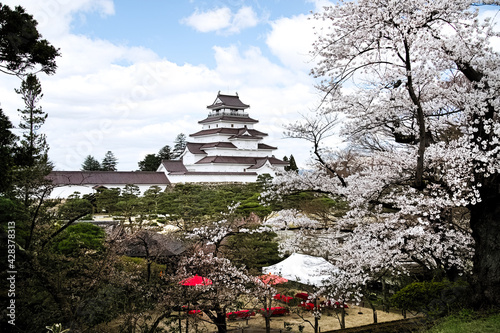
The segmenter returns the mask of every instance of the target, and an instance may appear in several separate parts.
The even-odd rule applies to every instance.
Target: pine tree
[[[40,106],[36,106],[43,96],[40,82],[35,74],[28,74],[21,84],[20,89],[14,89],[20,95],[25,105],[24,109],[17,109],[21,114],[21,122],[18,127],[23,130],[21,144],[18,148],[18,152],[15,157],[16,164],[13,171],[15,190],[16,188],[16,196],[21,199],[23,205],[26,211],[30,212],[30,216],[25,220],[20,223],[21,227],[26,229],[27,238],[25,242],[25,248],[30,249],[31,244],[35,230],[35,226],[39,223],[37,210],[31,211],[30,208],[36,202],[42,202],[52,188],[50,181],[45,178],[52,170],[52,164],[48,159],[48,148],[45,135],[39,132],[47,117]]]
[[[48,115],[43,112],[41,107],[36,106],[43,96],[41,85],[35,74],[28,74],[21,84],[20,89],[15,89],[16,92],[21,95],[25,105],[25,110],[17,109],[21,114],[21,122],[18,127],[24,130],[21,142],[22,145],[18,163],[28,166],[33,166],[36,160],[43,159],[47,160],[48,147],[45,134],[37,133],[45,121]]]
[[[185,134],[181,133],[180,134],[179,133],[174,141],[173,156],[172,158],[175,159],[181,156],[181,155],[184,151],[186,147],[186,138]]]
[[[286,155],[283,159],[283,161],[288,162],[289,162],[289,165],[284,167],[285,171],[298,171],[298,167],[297,166],[294,158],[291,154],[289,159]]]
[[[297,166],[293,155],[290,155],[289,164],[288,170],[297,171],[298,171],[298,167]]]
[[[118,164],[117,159],[111,151],[108,151],[105,155],[105,156],[102,162],[101,163],[101,170],[106,171],[117,171],[116,165]]]
[[[55,58],[60,56],[59,51],[40,35],[37,29],[37,21],[20,6],[17,6],[13,9],[6,5],[0,4],[0,72],[13,75],[22,76],[29,70],[37,71],[41,71],[49,75],[54,74],[57,67],[56,65]]]
[[[3,193],[10,187],[12,179],[12,168],[14,164],[14,156],[15,142],[17,138],[12,132],[13,126],[8,117],[4,114],[2,109],[0,107],[0,173],[3,177],[0,177],[0,193]]]
[[[147,154],[143,160],[139,162],[138,163],[138,164],[140,171],[156,171],[158,168],[161,162],[161,160],[158,155],[152,154]]]
[[[169,160],[174,158],[174,154],[172,151],[171,147],[168,145],[167,145],[160,149],[160,150],[157,155],[157,156],[160,160],[161,163],[161,160],[165,159]]]
[[[94,156],[88,155],[85,159],[81,167],[81,170],[84,171],[97,171],[101,170],[101,166],[98,160],[97,160],[93,157]]]

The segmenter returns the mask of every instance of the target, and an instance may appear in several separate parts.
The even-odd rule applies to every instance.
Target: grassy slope
[[[471,320],[467,318],[460,316],[451,316],[447,318],[442,322],[427,332],[428,333],[495,333],[500,332],[500,314],[495,314],[490,316],[478,319]]]

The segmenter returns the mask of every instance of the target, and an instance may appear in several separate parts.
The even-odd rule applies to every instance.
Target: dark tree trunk
[[[482,202],[470,207],[471,216],[470,223],[475,244],[474,262],[472,287],[474,291],[473,304],[476,307],[500,306],[500,176],[496,174],[487,178],[477,173],[476,178],[481,185],[479,189]],[[490,121],[498,122],[498,111],[492,103],[497,97],[486,99],[486,112],[473,114],[470,120],[476,129],[473,135],[472,142],[480,147],[484,152],[490,152],[499,146],[494,142],[494,135],[491,130],[486,130],[484,124]],[[487,92],[490,87],[487,81],[481,85],[477,84],[484,78],[484,74],[465,60],[456,60],[457,67],[473,84],[474,89]],[[476,168],[483,167],[482,162],[476,161]],[[480,141],[486,145],[479,145]]]
[[[473,275],[474,305],[481,308],[493,306],[500,306],[500,176],[495,175],[483,181],[480,189],[482,202],[470,207],[471,213],[470,223],[472,231],[472,235],[475,241],[475,247]]]
[[[376,324],[378,323],[378,320],[377,309],[376,309],[374,304],[370,301],[368,297],[367,296],[367,301],[370,306],[370,307],[372,310],[373,319],[373,323]]]
[[[226,316],[224,311],[217,311],[217,313],[214,324],[215,323],[216,324],[218,331],[218,333],[226,333],[227,331],[227,329]]]

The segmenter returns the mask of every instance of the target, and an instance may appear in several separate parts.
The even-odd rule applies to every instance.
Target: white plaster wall
[[[229,142],[229,135],[224,135],[216,134],[215,135],[196,137],[190,137],[190,141],[200,143],[222,142]]]
[[[253,140],[231,140],[232,143],[240,149],[255,150],[259,149],[258,148],[258,143],[262,140],[257,141]]]
[[[249,123],[232,122],[228,122],[222,121],[224,122],[220,122],[208,124],[203,124],[202,129],[206,130],[204,129],[224,128],[244,128],[245,126],[249,129],[253,129],[255,124]]]
[[[67,198],[75,192],[80,192],[80,195],[97,193],[92,189],[96,184],[91,185],[72,185],[56,187],[51,193],[49,197],[50,199]],[[125,185],[119,184],[121,185],[115,184],[102,184],[108,188],[119,188],[123,190],[125,187]],[[142,196],[152,185],[138,185]],[[166,189],[166,185],[162,184],[158,184],[162,191]]]
[[[206,149],[207,156],[232,156],[255,157],[263,157],[270,156],[272,155],[271,151],[248,150],[242,149],[222,149],[218,148],[220,149]]]
[[[92,188],[95,185],[90,185],[86,186],[80,185],[78,186],[75,185],[71,186],[62,186],[54,188],[51,193],[49,197],[49,198],[53,199],[62,198],[66,198],[73,194],[75,192],[79,192],[82,194],[80,195],[96,193],[95,192]]]
[[[248,183],[257,181],[257,176],[249,174],[250,175],[239,175],[235,176],[227,175],[169,175],[169,179],[171,183],[191,183],[196,182],[194,183],[213,182],[233,182]]]
[[[190,153],[192,152],[187,151],[183,157],[182,157],[184,165],[191,165],[195,163],[204,157],[206,156],[204,155],[197,155]]]
[[[199,164],[195,165],[186,165],[186,168],[190,171],[213,172],[244,172],[247,168],[251,166],[252,165],[244,164]],[[170,174],[168,177],[169,177],[170,180]]]

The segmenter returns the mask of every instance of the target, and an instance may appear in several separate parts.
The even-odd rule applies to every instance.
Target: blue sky
[[[261,122],[255,127],[269,135],[264,142],[278,147],[277,158],[294,154],[299,165],[305,166],[309,158],[309,144],[299,140],[283,138],[283,125],[299,119],[301,114],[314,109],[319,97],[314,88],[314,81],[308,74],[312,65],[308,53],[314,38],[309,13],[327,2],[323,0],[229,0],[209,1],[187,0],[166,1],[98,0],[33,0],[13,1],[9,0],[2,3],[12,6],[20,4],[39,22],[39,32],[61,51],[57,73],[52,76],[40,75],[44,96],[40,104],[49,116],[43,128],[50,146],[49,156],[58,170],[78,170],[87,154],[101,160],[108,149],[118,158],[119,170],[137,170],[137,164],[147,153],[155,153],[166,144],[171,145],[178,133],[191,134],[201,129],[197,122],[207,116],[206,106],[213,102],[218,91],[225,93],[238,93],[243,102],[250,105],[250,115]],[[22,102],[14,90],[20,84],[19,79],[3,75],[0,81],[1,107],[15,125],[19,123],[17,109],[22,107]]]
[[[49,155],[57,170],[78,170],[88,154],[101,161],[107,151],[112,151],[118,159],[118,170],[137,170],[137,163],[150,153],[156,153],[165,145],[172,145],[178,133],[191,134],[201,129],[198,122],[207,116],[206,106],[214,101],[218,91],[232,94],[237,92],[243,102],[250,105],[250,116],[260,121],[255,128],[269,134],[264,142],[279,148],[275,155],[279,158],[293,154],[299,166],[306,167],[312,149],[307,141],[283,138],[284,125],[294,122],[315,109],[321,97],[314,87],[315,82],[309,73],[314,64],[308,54],[315,39],[313,25],[319,26],[319,22],[312,20],[310,12],[321,10],[328,0],[119,0],[3,0],[4,5],[14,6],[21,4],[39,23],[38,27],[43,36],[61,51],[57,73],[52,76],[40,75],[44,96],[40,104],[49,116],[43,128],[50,147]],[[2,75],[0,79],[1,107],[15,125],[19,123],[17,109],[23,107],[21,99],[13,90],[21,85],[19,78]],[[327,144],[334,148],[342,144],[339,138],[330,138]]]
[[[246,48],[250,46],[259,46],[265,56],[279,62],[265,45],[266,36],[271,30],[270,22],[281,18],[304,14],[315,9],[315,3],[301,0],[240,1],[236,0],[222,1],[122,1],[114,3],[114,14],[105,16],[99,13],[93,12],[78,18],[72,25],[71,30],[75,33],[105,39],[117,44],[125,44],[131,46],[142,46],[153,50],[161,57],[178,64],[189,63],[197,65],[204,64],[210,67],[215,66],[215,61],[211,56],[213,45],[237,45],[241,48]],[[244,16],[245,8],[247,16],[246,23],[241,23],[242,27],[234,28],[236,15]],[[228,25],[224,25],[225,19]],[[214,19],[210,20],[212,14]]]

